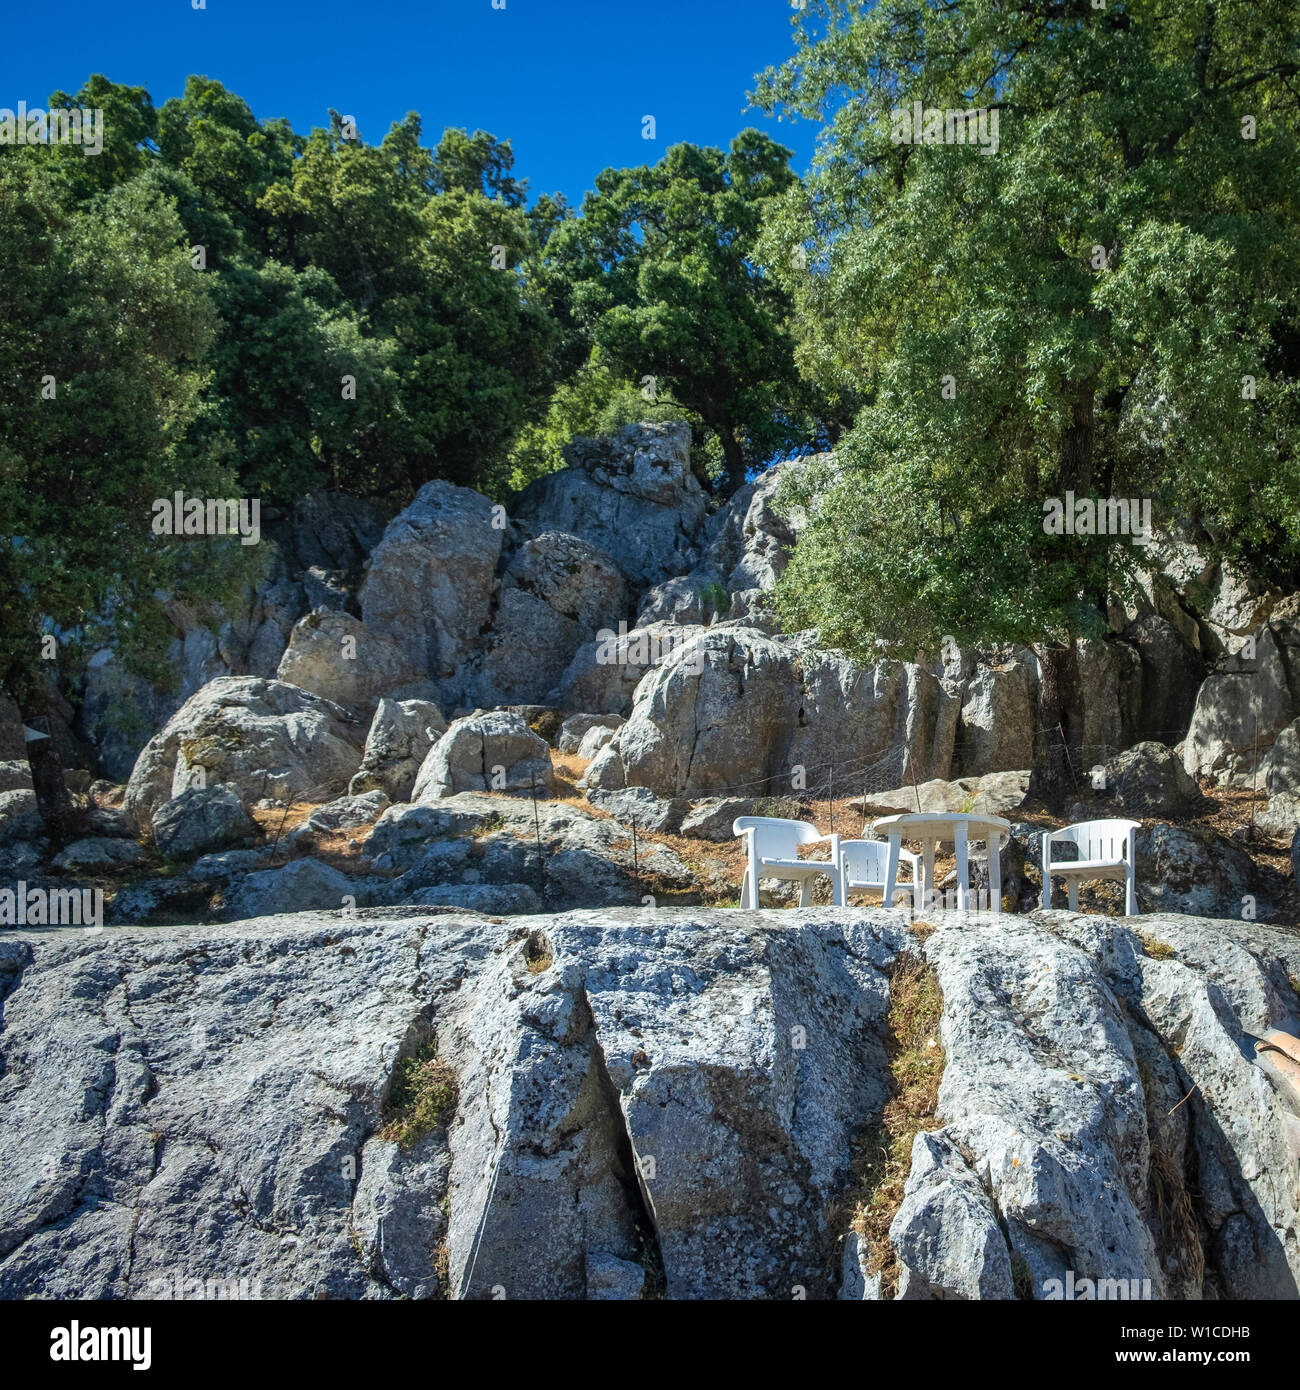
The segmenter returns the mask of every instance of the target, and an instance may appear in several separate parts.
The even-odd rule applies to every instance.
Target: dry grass
[[[898,1273],[894,1249],[888,1237],[889,1227],[900,1208],[911,1163],[911,1151],[916,1134],[937,1128],[937,1096],[946,1061],[939,1035],[943,999],[935,970],[911,951],[898,954],[890,970],[890,1002],[886,1022],[886,1049],[893,1094],[877,1122],[859,1144],[849,1196],[852,1206],[852,1226],[866,1243],[870,1271],[881,1275],[881,1297],[892,1298],[897,1288]]]
[[[454,1113],[459,1097],[457,1078],[453,1069],[436,1055],[436,1043],[432,1040],[399,1066],[385,1106],[385,1125],[380,1131],[380,1137],[407,1149],[447,1120]]]
[[[1143,938],[1143,945],[1146,955],[1152,959],[1163,960],[1174,958],[1176,954],[1175,949],[1169,944],[1163,941]]]

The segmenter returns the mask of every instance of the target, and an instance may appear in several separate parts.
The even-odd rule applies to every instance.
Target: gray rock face
[[[645,674],[684,643],[688,642],[708,629],[660,623],[622,633],[613,628],[605,638],[584,643],[577,651],[548,700],[563,711],[589,711],[623,717],[630,712],[636,689]]]
[[[357,795],[374,790],[383,791],[393,802],[409,800],[421,767],[434,742],[446,732],[447,723],[437,705],[430,701],[382,699],[379,703],[370,727],[360,767],[349,784],[350,794]]]
[[[520,791],[535,786],[540,795],[550,790],[553,778],[549,745],[529,728],[519,715],[499,711],[479,714],[455,720],[426,756],[412,792],[413,801],[427,803],[465,791]]]
[[[370,715],[381,697],[417,680],[422,673],[410,663],[398,642],[388,635],[372,632],[359,620],[344,611],[325,611],[310,612],[293,627],[289,644],[278,666],[278,679],[324,697],[334,703]]]
[[[918,666],[886,661],[868,669],[805,644],[772,638],[749,627],[682,630],[690,637],[638,685],[632,714],[587,770],[588,786],[607,791],[642,785],[662,798],[788,793],[796,784],[801,767],[807,787],[824,787],[832,759],[848,787],[863,773],[895,783],[912,770],[920,778],[948,771],[957,708],[933,676]],[[912,748],[917,765],[908,767],[905,749]]]
[[[1124,636],[1138,653],[1141,669],[1141,693],[1137,731],[1139,738],[1173,744],[1180,742],[1187,732],[1196,702],[1196,694],[1206,675],[1205,660],[1170,621],[1154,613],[1138,615],[1125,629]]]
[[[0,793],[0,844],[9,844],[19,841],[32,840],[44,836],[44,823],[39,815],[34,790],[21,788]]]
[[[1202,799],[1198,786],[1186,772],[1176,753],[1164,743],[1146,742],[1137,745],[1107,762],[1103,768],[1105,788],[1131,818],[1151,819],[1164,815],[1180,815],[1194,809]]]
[[[613,559],[577,536],[548,531],[524,543],[510,561],[502,581],[500,602],[476,684],[479,701],[485,705],[543,701],[564,674],[579,647],[602,630],[626,619],[628,606],[627,586]]]
[[[1014,665],[1001,668],[980,666],[965,687],[957,738],[956,761],[963,775],[972,776],[1022,769],[1033,765],[1033,741],[1034,721],[1028,683],[1022,667]]]
[[[1028,793],[1031,773],[1026,769],[951,780],[932,779],[913,786],[898,787],[879,792],[873,790],[848,802],[851,808],[865,811],[874,816],[917,813],[936,814],[959,812],[970,814],[990,814],[1005,817],[1022,806]]]
[[[132,867],[144,858],[144,850],[138,842],[130,839],[107,837],[89,837],[71,843],[52,859],[52,870],[66,874],[106,872]]]
[[[1142,681],[1142,659],[1134,648],[1122,640],[1086,640],[1079,644],[1079,670],[1080,692],[1083,709],[1083,756],[1088,767],[1104,763],[1134,742],[1141,707]]]
[[[223,905],[222,915],[229,919],[245,919],[317,909],[343,909],[350,898],[355,905],[356,891],[350,879],[335,869],[313,858],[301,858],[281,866],[252,873],[237,881]]]
[[[485,496],[437,479],[422,486],[413,503],[392,520],[372,555],[360,596],[361,618],[370,631],[392,636],[416,670],[446,682],[481,644],[481,633],[489,620],[504,532]]]
[[[1243,919],[1243,914],[1252,913],[1263,919],[1271,908],[1251,857],[1235,845],[1210,831],[1158,825],[1137,832],[1136,843],[1139,904],[1149,904],[1158,910],[1206,917]]]
[[[1000,920],[953,914],[919,945],[898,913],[813,909],[797,913],[606,909],[500,923],[454,913],[320,912],[212,927],[0,934],[0,1161],[7,1200],[0,1212],[0,1297],[152,1298],[193,1272],[198,1239],[204,1275],[261,1298],[633,1298],[655,1280],[668,1298],[879,1297],[868,1249],[828,1219],[844,1189],[854,1142],[876,1123],[887,1100],[889,969],[902,949],[925,953],[943,989],[940,1129],[917,1136],[903,1202],[888,1235],[901,1298],[1054,1298],[1066,1280],[1149,1281],[1151,1297],[1296,1298],[1300,1266],[1300,1104],[1256,1040],[1300,1029],[1286,972],[1300,965],[1298,938],[1275,929],[1156,915],[1132,926],[1060,912]],[[455,1103],[405,1149],[381,1134],[399,1067],[433,1054],[456,1076]]]
[[[229,787],[190,788],[162,804],[153,815],[151,825],[155,845],[163,855],[185,858],[219,850],[238,843],[256,832],[257,828],[239,796]]]
[[[556,747],[558,752],[569,754],[578,752],[584,738],[594,727],[613,731],[625,722],[621,716],[606,714],[576,714],[568,717],[561,726],[556,739]]]
[[[1300,712],[1296,693],[1300,688],[1300,623],[1284,616],[1260,627],[1253,633],[1254,654],[1239,642],[1237,652],[1225,658],[1200,688],[1184,748],[1184,766],[1190,775],[1210,775],[1220,782],[1246,779],[1251,775],[1254,748],[1264,751]]]
[[[1287,726],[1278,736],[1272,747],[1260,761],[1259,779],[1268,797],[1268,804],[1257,816],[1259,826],[1267,832],[1282,838],[1289,838],[1300,822],[1300,718]]]
[[[577,440],[564,451],[570,467],[532,482],[522,493],[514,516],[531,533],[562,532],[581,538],[616,559],[622,574],[636,586],[649,586],[691,570],[699,558],[707,499],[689,466],[690,428],[676,423],[627,425],[612,439]]]
[[[343,791],[361,761],[361,729],[345,710],[320,697],[286,683],[251,677],[227,677],[214,680],[189,699],[142,751],[128,784],[123,806],[144,826],[162,803],[193,785],[200,766],[206,785],[226,784],[249,806],[264,797],[320,800]]]

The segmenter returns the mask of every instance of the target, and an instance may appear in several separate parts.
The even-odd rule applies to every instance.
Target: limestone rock
[[[522,493],[515,512],[516,519],[534,535],[553,530],[579,537],[609,555],[617,557],[620,570],[635,586],[649,586],[690,570],[699,558],[707,498],[689,467],[690,431],[686,424],[629,424],[610,439],[578,439],[565,449],[567,468],[534,481]]]
[[[355,906],[356,895],[351,880],[335,869],[313,858],[301,858],[281,866],[252,873],[237,881],[224,901],[222,915],[232,920],[299,912],[312,909],[341,909],[347,907],[349,898]]]
[[[66,874],[92,874],[116,871],[136,865],[144,858],[144,850],[136,840],[104,837],[90,837],[70,843],[52,860],[51,869]]]
[[[625,721],[621,716],[610,714],[574,714],[565,719],[559,731],[556,742],[557,751],[564,753],[577,753],[586,734],[593,728],[601,728],[613,731],[622,725]]]
[[[1129,817],[1143,819],[1185,814],[1194,809],[1203,800],[1198,786],[1186,772],[1176,753],[1163,743],[1145,742],[1136,745],[1107,762],[1103,767],[1104,787]]]
[[[276,678],[311,692],[344,707],[371,715],[382,696],[414,682],[421,673],[411,664],[398,642],[388,635],[370,631],[361,621],[343,611],[311,611],[294,626],[288,646],[279,664]]]
[[[373,790],[383,791],[392,801],[401,802],[409,799],[422,764],[434,742],[446,732],[447,724],[438,706],[430,701],[381,699],[371,724],[360,767],[349,784],[349,793],[357,795]]]
[[[368,630],[393,637],[415,669],[445,683],[481,644],[481,634],[490,617],[504,530],[494,524],[492,504],[478,493],[437,479],[422,486],[413,503],[392,520],[372,554],[360,595],[361,617]]]
[[[239,796],[227,786],[188,789],[164,803],[153,814],[151,825],[154,841],[160,852],[166,856],[183,858],[212,852],[238,843],[257,832],[257,828]]]
[[[361,730],[343,708],[290,684],[253,677],[224,677],[211,681],[189,699],[142,750],[127,786],[123,807],[145,826],[161,804],[195,784],[196,769],[202,767],[205,785],[227,784],[248,807],[263,798],[323,800],[344,790],[361,760]]]
[[[539,795],[549,791],[553,778],[549,745],[529,729],[519,715],[499,711],[479,714],[455,720],[426,756],[412,792],[413,801],[427,803],[465,791],[524,791],[535,787]],[[503,774],[498,778],[495,768]]]

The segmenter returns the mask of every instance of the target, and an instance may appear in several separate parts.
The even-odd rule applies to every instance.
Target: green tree
[[[1079,737],[1076,638],[1105,631],[1106,598],[1130,587],[1144,551],[1124,538],[1045,534],[1046,499],[1083,496],[1152,498],[1156,528],[1193,527],[1211,554],[1295,556],[1300,536],[1300,474],[1296,454],[1300,242],[1297,238],[1297,10],[1284,0],[1171,6],[1140,0],[1096,10],[1085,0],[1028,0],[1014,7],[983,0],[932,8],[884,0],[868,12],[842,5],[801,25],[797,56],[762,78],[756,100],[769,109],[826,119],[828,130],[807,188],[790,190],[770,219],[763,248],[797,302],[804,364],[829,388],[856,391],[865,405],[830,467],[807,476],[797,496],[816,511],[780,587],[789,621],[821,625],[825,638],[867,656],[880,640],[908,655],[949,633],[960,641],[1047,639],[1043,715]],[[998,146],[934,142],[909,143],[894,111],[924,107],[997,113]]]
[[[790,152],[755,130],[745,130],[726,151],[683,144],[672,147],[657,165],[602,172],[583,203],[581,217],[560,223],[545,247],[548,276],[567,283],[572,316],[611,372],[638,385],[647,377],[701,418],[720,442],[730,485],[742,485],[747,469],[776,449],[807,437],[814,395],[794,366],[794,341],[788,329],[789,297],[759,266],[754,250],[766,207],[796,182],[788,164]]]
[[[190,263],[180,223],[148,172],[70,209],[66,185],[42,150],[30,157],[0,158],[0,517],[0,682],[17,701],[26,722],[40,728],[57,671],[76,651],[113,637],[127,652],[145,652],[156,634],[154,589],[186,582],[210,583],[216,563],[153,536],[151,502],[180,488],[192,494],[221,490],[230,480],[207,458],[187,447],[187,431],[199,408],[200,362],[213,333],[213,311]],[[41,812],[58,827],[69,806],[53,739],[28,745]]]

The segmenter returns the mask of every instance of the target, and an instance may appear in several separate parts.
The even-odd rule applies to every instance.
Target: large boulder
[[[145,850],[136,840],[118,837],[93,836],[75,841],[59,852],[51,862],[52,870],[65,874],[94,874],[111,873],[134,867],[145,857]]]
[[[535,788],[539,794],[546,794],[552,786],[553,776],[549,745],[529,728],[521,716],[504,711],[470,715],[454,721],[426,756],[412,792],[412,800],[424,804],[465,791],[523,791]]]
[[[343,909],[356,906],[356,892],[351,880],[336,869],[313,858],[300,858],[284,865],[255,872],[237,880],[222,902],[221,915],[228,919],[242,919],[298,912],[314,909]]]
[[[521,495],[515,509],[515,519],[531,533],[561,532],[580,537],[607,555],[616,556],[623,575],[641,589],[691,570],[699,559],[708,499],[690,468],[690,429],[685,423],[628,425],[611,438],[576,440],[564,450],[568,467],[532,482]]]
[[[239,843],[256,833],[257,827],[238,794],[228,786],[218,785],[207,787],[190,787],[163,803],[152,815],[151,824],[154,843],[162,854],[172,857],[186,858],[220,850]]]
[[[873,909],[750,914],[719,910],[611,908],[498,922],[445,910],[326,911],[204,927],[119,928],[100,936],[20,930],[0,934],[0,1139],[7,1200],[0,1209],[0,1298],[161,1298],[193,1269],[196,1210],[201,1213],[205,1277],[259,1299],[556,1298],[772,1299],[886,1296],[885,1268],[900,1299],[1066,1297],[1088,1280],[1155,1298],[1296,1298],[1300,1276],[1300,1100],[1273,1061],[1300,1027],[1286,973],[1300,970],[1295,935],[1256,925],[1155,915],[1130,922],[1058,912],[999,918],[949,913],[920,941],[901,914]],[[940,1020],[913,1069],[941,1077],[935,1127],[915,1140],[900,1208],[877,1247],[850,1229],[854,1145],[880,1135],[899,1054],[893,1021],[922,960],[933,975]],[[414,1090],[435,1101],[418,1114],[405,1103]]]
[[[1257,820],[1261,828],[1270,834],[1289,839],[1300,822],[1300,718],[1290,724],[1279,734],[1272,747],[1260,761],[1259,778],[1269,803],[1258,815]]]
[[[626,584],[613,559],[586,541],[571,535],[548,531],[524,543],[511,559],[502,580],[500,601],[477,680],[478,699],[486,705],[542,701],[564,674],[579,647],[599,632],[626,619],[628,603]]]
[[[327,700],[287,683],[253,677],[223,677],[212,681],[189,699],[142,750],[127,786],[123,805],[144,828],[162,803],[200,781],[207,786],[223,784],[235,791],[247,807],[263,798],[324,800],[345,790],[361,759],[361,728],[347,711]]]
[[[863,785],[863,777],[894,785],[910,774],[922,779],[949,771],[956,706],[931,674],[919,666],[888,661],[867,668],[803,641],[776,639],[750,628],[729,626],[711,629],[678,629],[685,639],[637,688],[632,714],[587,770],[587,785],[607,792],[641,785],[662,798],[781,794],[804,789],[821,790],[838,775],[844,792]]]
[[[1199,916],[1253,921],[1270,915],[1272,889],[1243,849],[1210,831],[1158,824],[1136,833],[1138,899],[1143,908]]]
[[[415,670],[446,683],[481,644],[481,632],[488,626],[504,532],[500,515],[483,495],[437,479],[424,485],[412,503],[390,522],[379,545],[374,549],[360,594],[361,619],[369,630],[393,637]]]
[[[349,784],[349,792],[356,795],[375,790],[383,791],[393,802],[409,801],[422,764],[433,744],[447,729],[446,721],[437,705],[430,701],[381,699],[370,727],[360,767]]]
[[[1163,743],[1143,741],[1103,764],[1100,788],[1110,794],[1128,816],[1141,819],[1184,815],[1195,809],[1202,800],[1199,787],[1187,773],[1175,751]]]
[[[1184,765],[1189,774],[1211,776],[1218,782],[1248,785],[1253,775],[1256,756],[1270,747],[1279,733],[1300,714],[1300,625],[1288,610],[1257,629],[1248,641],[1240,640],[1232,655],[1226,657],[1200,687],[1188,734],[1183,747]]]
[[[1028,679],[1021,664],[1010,664],[1003,666],[980,665],[963,690],[954,761],[963,776],[980,776],[989,773],[1019,770],[1033,765],[1035,721]],[[936,775],[945,776],[947,771],[940,769]]]
[[[418,680],[421,673],[410,663],[399,643],[390,636],[370,631],[361,621],[344,611],[316,610],[306,615],[294,627],[277,672],[278,679],[311,692],[342,706],[370,716],[383,695],[394,693]]]

